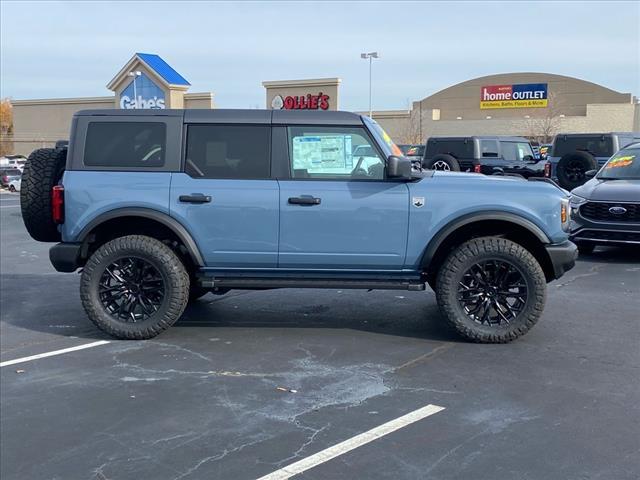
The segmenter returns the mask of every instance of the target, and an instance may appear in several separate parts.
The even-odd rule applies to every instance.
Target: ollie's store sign
[[[540,84],[524,84],[502,85],[485,86],[481,87],[481,94],[480,109],[486,109],[515,108],[539,108],[548,106],[548,87],[545,82]]]
[[[311,94],[296,96],[285,96],[284,98],[280,95],[276,95],[271,102],[271,107],[274,109],[281,109],[292,110],[296,109],[307,110],[325,110],[329,109],[329,96],[320,92],[317,95]]]

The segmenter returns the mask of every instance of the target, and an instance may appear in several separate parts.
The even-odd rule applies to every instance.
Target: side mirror
[[[596,173],[597,175],[598,170],[594,169],[593,170],[589,170],[585,172],[585,177],[590,179],[594,177],[595,177]]]
[[[526,162],[532,162],[534,161],[534,157],[531,155],[526,155],[523,157],[523,161]]]
[[[412,177],[412,164],[410,160],[406,158],[392,155],[387,158],[387,178],[403,179],[410,180]]]

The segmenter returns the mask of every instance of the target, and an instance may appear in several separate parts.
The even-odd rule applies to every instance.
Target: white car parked
[[[21,178],[19,179],[13,180],[10,182],[9,183],[8,188],[10,192],[19,192],[21,187]]]

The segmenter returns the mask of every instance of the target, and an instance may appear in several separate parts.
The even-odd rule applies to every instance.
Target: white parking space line
[[[31,356],[0,362],[0,367],[8,366],[26,362],[39,359],[63,354],[80,350],[91,348],[110,343],[111,342],[104,340],[94,342],[64,349],[47,352]]]
[[[257,480],[285,480],[348,452],[413,423],[444,410],[444,407],[430,404],[423,407],[396,419],[390,421],[340,443],[264,476]]]
[[[20,208],[20,205],[11,205],[9,206],[0,206],[0,208]]]

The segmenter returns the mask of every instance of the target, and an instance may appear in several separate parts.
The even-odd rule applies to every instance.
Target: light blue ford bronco
[[[565,192],[550,182],[452,172],[416,171],[378,124],[369,118],[348,112],[245,110],[95,110],[75,114],[68,147],[36,150],[29,158],[23,174],[21,201],[25,225],[35,240],[58,243],[50,249],[51,263],[61,273],[82,269],[80,295],[86,314],[99,328],[120,339],[145,339],[155,336],[178,320],[189,302],[207,293],[223,294],[232,289],[315,288],[425,290],[427,283],[435,292],[444,319],[466,339],[479,342],[508,342],[526,333],[542,316],[547,282],[558,278],[575,264],[576,248],[567,238],[570,212]]]

